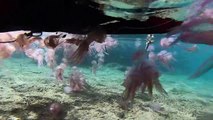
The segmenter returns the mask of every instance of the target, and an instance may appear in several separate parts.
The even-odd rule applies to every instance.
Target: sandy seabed
[[[122,110],[118,103],[124,88],[121,84],[122,84],[124,77],[124,72],[119,70],[119,66],[115,64],[107,65],[101,68],[101,70],[97,71],[97,75],[92,75],[90,69],[81,67],[78,69],[82,70],[86,77],[86,80],[91,87],[90,89],[82,93],[68,94],[64,93],[63,86],[57,83],[54,77],[50,77],[50,69],[46,67],[37,67],[32,60],[16,58],[3,61],[0,67],[0,120],[53,120],[55,119],[49,111],[49,107],[51,103],[57,102],[62,104],[64,112],[62,117],[58,120],[194,120],[198,119],[203,120],[211,120],[213,112],[213,96],[211,93],[213,88],[206,88],[205,86],[193,87],[192,86],[198,86],[200,81],[191,82],[186,80],[186,76],[163,74],[160,79],[169,96],[167,97],[162,96],[155,91],[154,92],[154,98],[151,100],[144,99],[139,92],[136,97],[133,105],[130,110]],[[161,111],[156,111],[150,108],[149,104],[157,103],[164,109]],[[65,81],[69,80],[70,67],[65,72]]]

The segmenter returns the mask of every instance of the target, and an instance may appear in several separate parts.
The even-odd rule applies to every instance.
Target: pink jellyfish
[[[170,69],[173,67],[170,65],[171,61],[176,61],[171,52],[165,51],[167,50],[164,50],[160,51],[157,55],[159,61],[168,68]]]
[[[56,67],[55,73],[56,75],[55,76],[58,81],[63,81],[63,77],[64,71],[67,66],[65,63],[61,63],[60,65]]]
[[[13,51],[14,53],[16,49],[12,44],[8,43],[0,43],[0,59],[2,59],[9,58],[13,53]]]

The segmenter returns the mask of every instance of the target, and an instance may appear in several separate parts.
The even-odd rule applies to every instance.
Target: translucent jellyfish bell
[[[77,68],[78,67],[74,66],[73,65],[72,70],[77,70]]]
[[[96,65],[98,63],[94,60],[92,60],[91,64],[94,65]]]

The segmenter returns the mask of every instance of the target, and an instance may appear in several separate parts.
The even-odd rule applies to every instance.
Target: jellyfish
[[[138,88],[141,88],[142,93],[144,93],[147,88],[148,90],[149,96],[152,97],[153,91],[153,87],[155,87],[157,91],[164,95],[167,95],[167,93],[164,89],[159,80],[160,74],[156,68],[155,69],[154,65],[145,59],[143,59],[139,64],[135,66],[128,70],[126,77],[124,81],[123,85],[125,88],[124,92],[122,97],[123,99],[121,103],[121,107],[124,109],[127,109],[129,104],[133,102],[135,95],[136,92]]]

